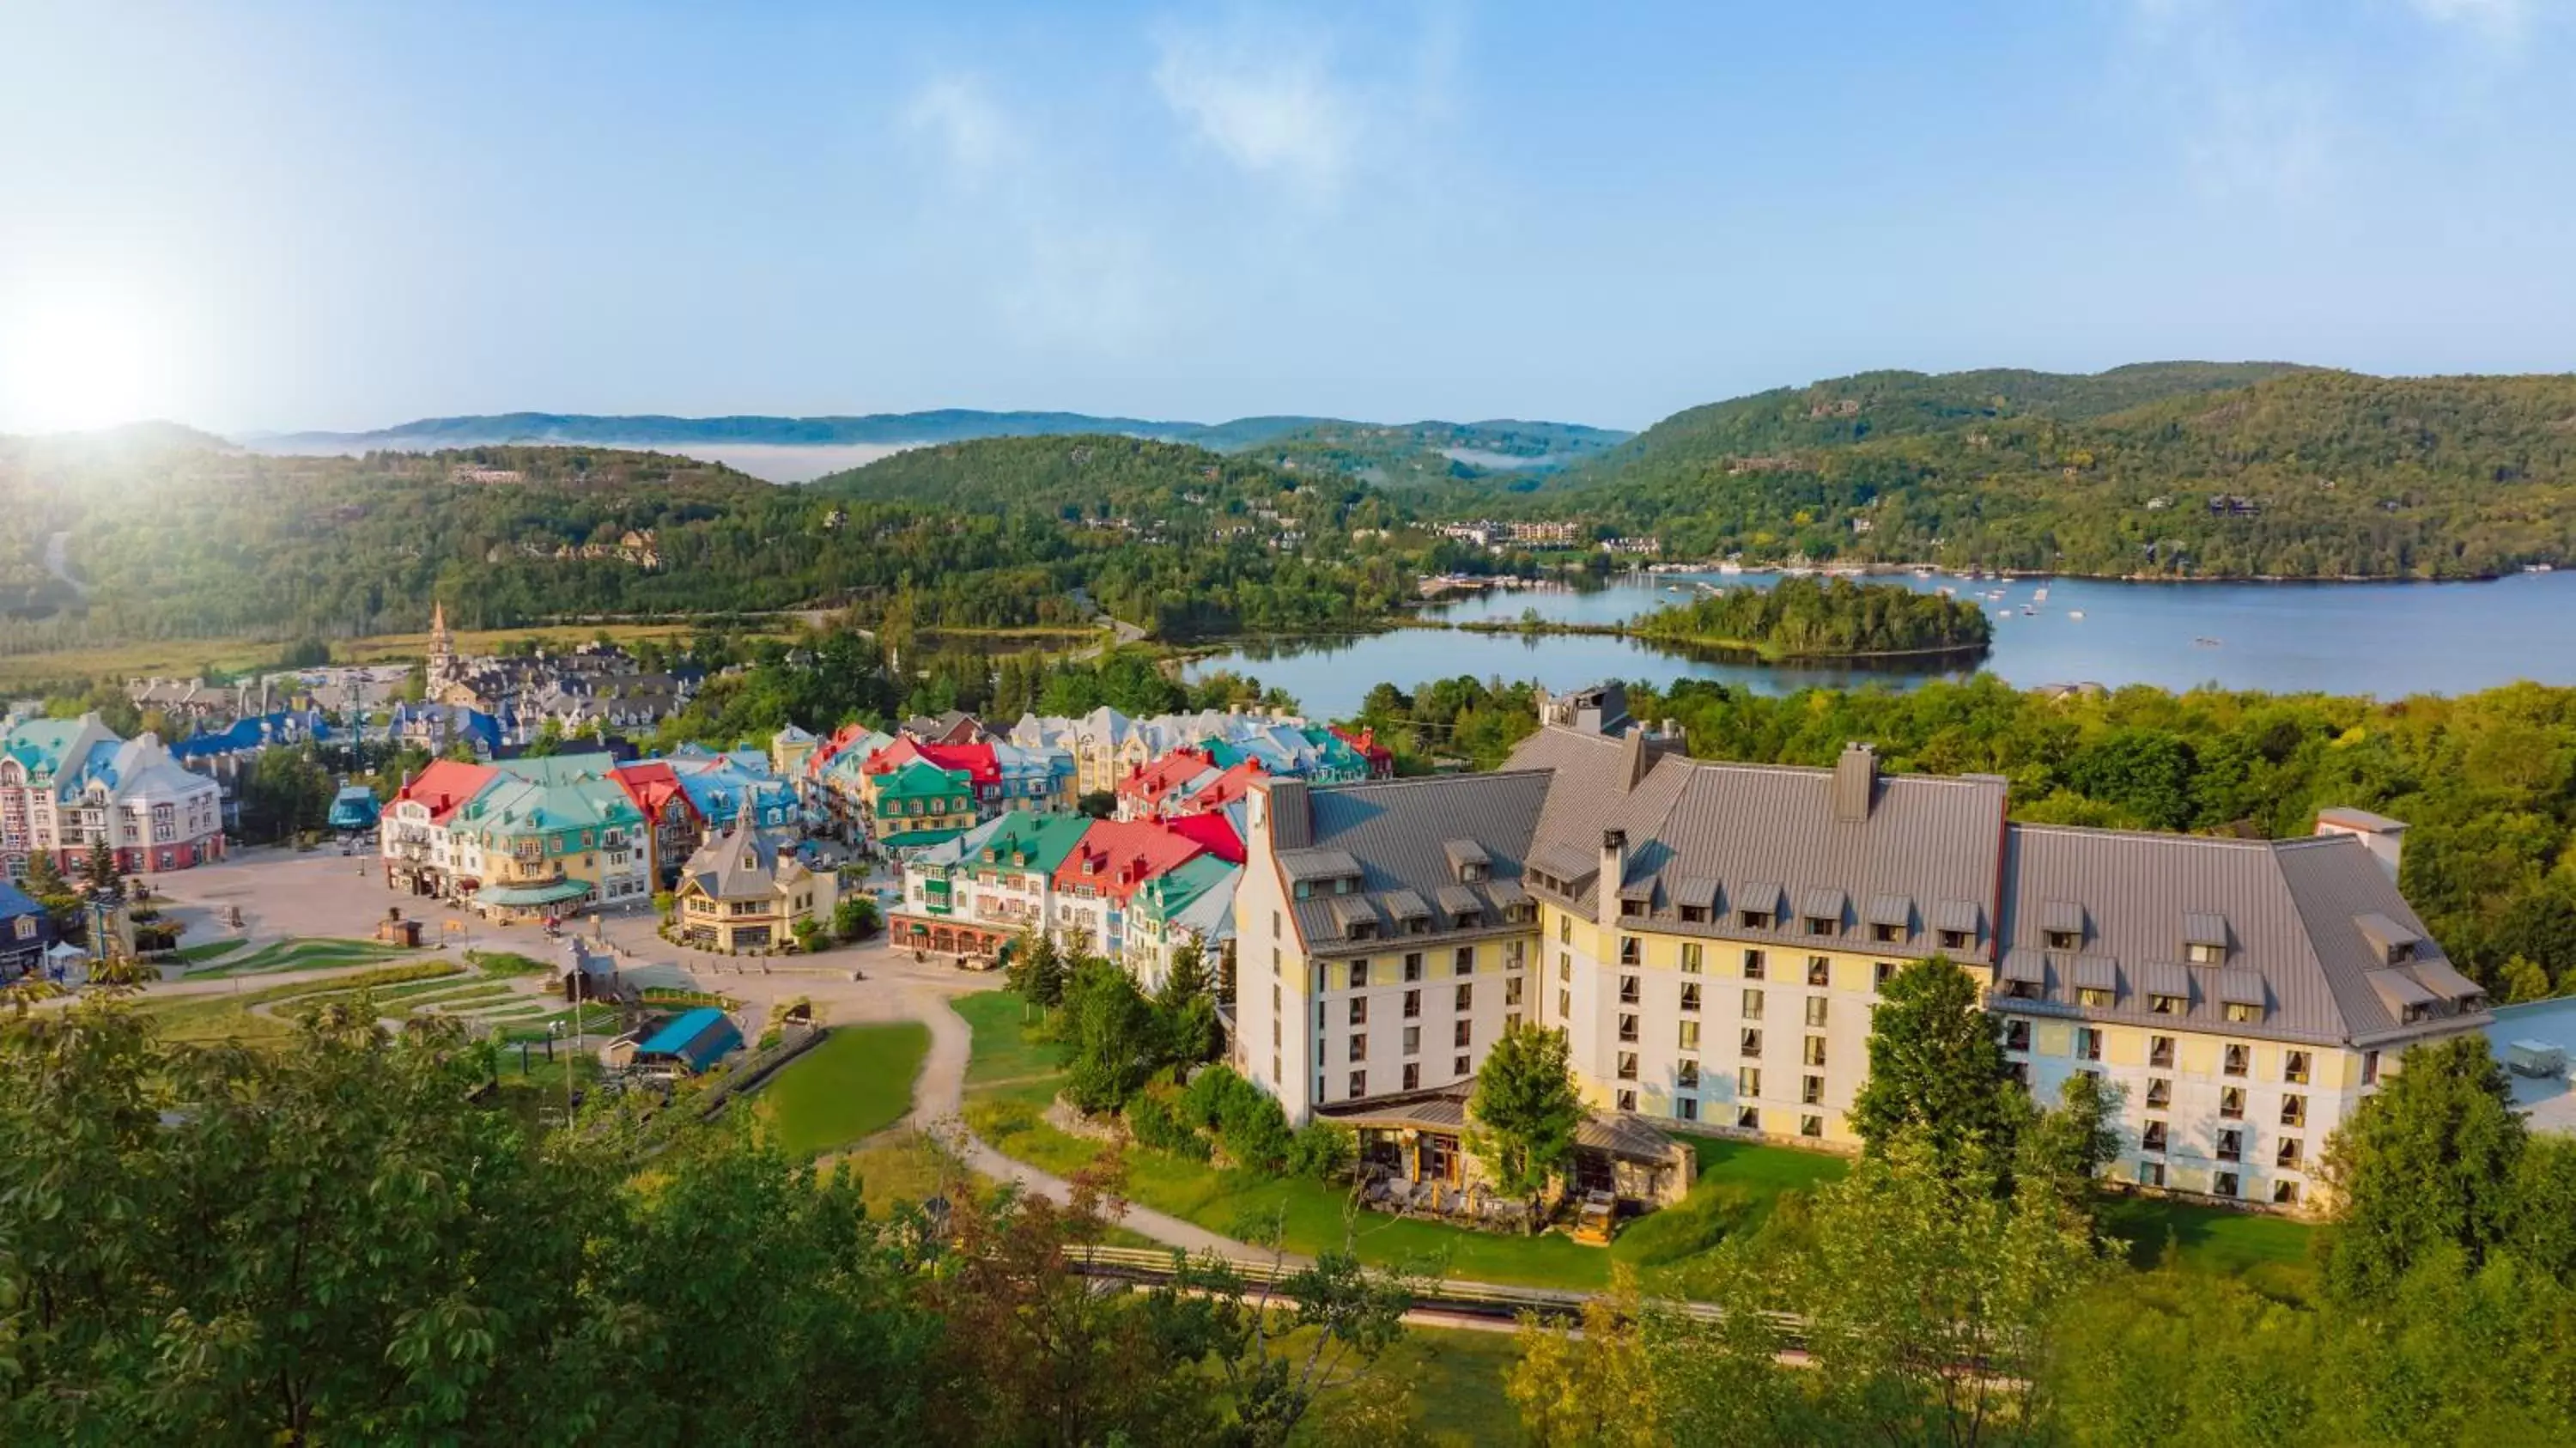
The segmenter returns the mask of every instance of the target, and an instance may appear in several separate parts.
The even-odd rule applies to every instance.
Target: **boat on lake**
[[[2068,616],[2071,620],[2081,620],[2085,618],[2085,613],[2081,610],[2071,610]]]
[[[2194,637],[2193,642],[2195,646],[2202,647],[2214,648],[2223,646],[2223,641],[2217,638],[2205,636]]]

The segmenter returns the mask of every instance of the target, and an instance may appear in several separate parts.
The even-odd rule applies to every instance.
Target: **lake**
[[[2022,688],[2053,683],[2150,684],[2178,690],[2209,683],[2231,688],[2377,695],[2470,692],[2522,679],[2576,685],[2576,570],[2470,583],[2168,584],[2076,579],[1971,581],[1954,575],[1880,577],[1924,592],[1946,586],[1981,603],[1994,623],[1994,646],[1980,667]],[[1229,668],[1290,692],[1311,716],[1347,717],[1372,685],[1386,680],[1404,687],[1456,675],[1538,680],[1554,690],[1611,677],[1662,683],[1685,677],[1713,679],[1774,694],[1812,685],[1907,684],[1972,672],[1956,668],[1771,667],[1686,657],[1637,640],[1595,636],[1518,636],[1407,628],[1384,634],[1256,644],[1193,664],[1191,677]],[[1498,590],[1424,608],[1425,618],[1510,621],[1532,608],[1548,620],[1609,624],[1691,596],[1694,584],[1770,586],[1778,574],[1631,574],[1598,589]]]

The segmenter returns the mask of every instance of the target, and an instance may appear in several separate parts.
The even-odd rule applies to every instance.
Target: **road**
[[[90,593],[89,586],[72,575],[68,567],[68,546],[71,535],[69,531],[55,531],[48,536],[44,552],[44,567],[56,578],[65,583],[85,599]]]

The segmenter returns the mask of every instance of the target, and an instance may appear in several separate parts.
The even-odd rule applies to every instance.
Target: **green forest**
[[[1621,447],[1557,475],[1518,507],[1527,514],[1583,517],[1602,532],[1657,533],[1670,555],[1875,560],[2146,577],[2469,577],[2576,559],[2576,376],[2388,378],[2266,365],[2160,364],[2077,378],[2030,373],[1875,373],[1765,393],[1677,414]]]
[[[1936,682],[1908,691],[1815,689],[1773,697],[1702,681],[1628,690],[1636,717],[1676,720],[1697,757],[1828,766],[1847,740],[1871,740],[1891,770],[2005,775],[2014,817],[2027,821],[2280,837],[2308,834],[2321,807],[2364,807],[2408,822],[2400,886],[2454,960],[2507,1001],[2576,993],[2576,689],[2523,684],[2452,698],[2371,699],[2198,690],[2181,695],[2143,686],[2087,695],[2015,690],[1988,675],[1964,683]],[[1531,686],[1460,678],[1404,690],[1382,683],[1366,697],[1360,719],[1417,768],[1444,754],[1490,769],[1537,723]]]
[[[1802,659],[1933,652],[1982,652],[1991,639],[1991,623],[1975,602],[1914,591],[1897,584],[1859,584],[1846,579],[1787,578],[1770,588],[1730,587],[1660,608],[1627,623],[1626,632],[1678,644],[1758,651],[1765,659]]]

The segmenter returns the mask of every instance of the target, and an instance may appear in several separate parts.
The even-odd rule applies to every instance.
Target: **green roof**
[[[490,886],[478,891],[474,898],[476,905],[512,907],[541,905],[567,902],[585,897],[591,893],[592,886],[586,882],[570,879],[548,885],[530,886]]]
[[[1137,893],[1132,911],[1167,917],[1177,914],[1209,889],[1232,874],[1237,867],[1212,854],[1200,854],[1185,861],[1146,883]]]
[[[878,790],[879,797],[909,798],[945,794],[964,795],[971,801],[973,791],[969,774],[965,771],[944,769],[925,760],[915,759],[906,762],[884,776]]]
[[[965,863],[970,867],[987,864],[1052,873],[1077,845],[1093,821],[1087,815],[1013,810],[993,821],[980,849]]]
[[[958,828],[905,831],[885,836],[879,843],[886,848],[902,849],[933,846],[955,839],[964,832]]]

